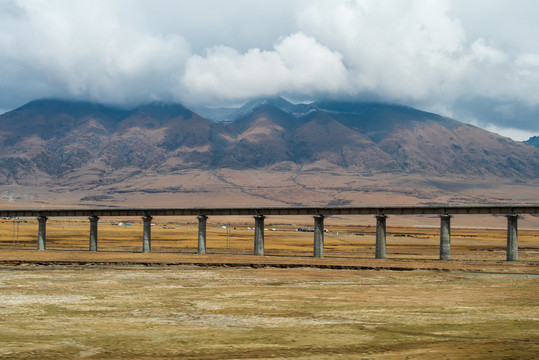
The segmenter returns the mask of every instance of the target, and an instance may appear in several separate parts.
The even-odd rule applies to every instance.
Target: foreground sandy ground
[[[539,352],[539,277],[535,275],[496,274],[434,271],[340,270],[308,268],[281,269],[275,268],[235,268],[186,266],[36,265],[0,265],[0,359],[155,359],[170,358],[193,359],[441,359],[535,358]]]

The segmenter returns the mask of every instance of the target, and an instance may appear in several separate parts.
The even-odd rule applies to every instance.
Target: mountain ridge
[[[526,141],[524,142],[532,146],[539,147],[539,136],[534,136],[532,137]]]
[[[399,105],[375,103],[317,102],[310,104],[295,105],[281,98],[256,99],[242,107],[233,122],[212,122],[180,104],[153,103],[130,109],[123,109],[97,104],[56,100],[37,100],[0,116],[0,183],[3,187],[16,186],[44,186],[56,191],[63,189],[90,189],[114,194],[125,190],[169,188],[184,194],[188,190],[173,184],[162,185],[162,181],[190,174],[199,174],[199,192],[210,191],[217,184],[244,183],[242,189],[249,185],[239,178],[249,178],[253,172],[286,175],[289,189],[298,193],[315,189],[298,181],[304,174],[332,174],[353,184],[363,177],[390,174],[398,176],[443,177],[501,177],[520,182],[535,181],[539,176],[539,149],[439,115]],[[235,180],[226,182],[224,173],[235,174]]]

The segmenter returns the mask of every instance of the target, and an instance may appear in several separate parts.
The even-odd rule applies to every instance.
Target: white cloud
[[[301,33],[295,33],[280,40],[272,50],[261,50],[257,48],[250,49],[244,53],[240,53],[234,49],[222,46],[218,46],[208,49],[205,56],[194,55],[188,60],[184,80],[184,85],[192,97],[200,99],[228,100],[261,96],[283,93],[315,94],[320,93],[330,94],[342,91],[347,88],[347,73],[340,54],[321,45],[314,38]]]
[[[302,30],[313,36],[322,44],[343,54],[343,61],[349,73],[349,91],[359,96],[365,93],[378,95],[378,98],[417,106],[432,107],[442,105],[447,108],[477,99],[488,98],[505,106],[511,101],[514,108],[524,107],[527,115],[517,120],[508,116],[498,116],[494,119],[485,118],[483,122],[494,121],[500,125],[509,121],[524,127],[529,131],[533,128],[539,131],[539,81],[538,53],[519,54],[517,49],[505,46],[507,39],[472,38],[468,35],[458,15],[452,9],[454,2],[401,0],[389,2],[369,0],[335,2],[310,1],[299,17]],[[509,28],[503,21],[502,12],[497,11],[498,17],[488,26]],[[508,32],[514,36],[529,37],[534,35]],[[496,2],[499,7],[508,6],[502,2]],[[483,3],[482,8],[490,6],[488,1]],[[527,1],[527,11],[533,6]],[[480,11],[476,10],[476,16],[481,17]],[[539,3],[532,8],[539,10]],[[536,22],[535,29],[539,32],[539,27]],[[527,43],[519,39],[519,44]],[[514,14],[515,8],[510,11]]]
[[[390,2],[366,0],[333,3],[322,1],[312,3],[300,16],[300,22],[308,34],[312,34],[323,44],[342,53],[352,79],[354,89],[358,94],[365,91],[379,93],[394,100],[407,101],[421,99],[436,93],[446,93],[448,88],[440,86],[449,78],[459,77],[463,70],[458,58],[462,53],[465,34],[458,20],[452,19],[446,14],[448,3],[443,1],[429,2],[405,1]]]
[[[9,109],[38,97],[67,97],[122,104],[160,100],[188,101],[216,105],[222,101],[238,103],[251,97],[279,94],[297,98],[350,97],[374,96],[385,101],[394,101],[413,106],[447,108],[449,113],[460,113],[476,99],[487,99],[492,108],[501,105],[519,109],[519,117],[508,117],[498,111],[492,119],[481,104],[468,111],[478,117],[483,113],[482,122],[502,126],[509,124],[521,129],[539,131],[539,46],[537,41],[539,2],[532,0],[519,0],[517,7],[502,0],[398,0],[390,1],[368,0],[232,0],[228,1],[202,0],[195,2],[168,0],[72,0],[0,0],[0,108]]]
[[[82,98],[105,102],[120,103],[139,101],[147,101],[152,98],[171,98],[183,73],[182,63],[190,56],[189,44],[180,36],[175,34],[155,35],[129,24],[121,24],[119,11],[100,2],[24,2],[24,15],[22,19],[7,26],[0,25],[0,42],[2,49],[0,59],[4,65],[0,71],[1,87],[16,87],[21,91],[43,97],[58,96]],[[11,89],[0,88],[5,93]]]
[[[501,64],[506,62],[508,57],[505,53],[499,50],[494,47],[487,44],[484,39],[480,38],[471,44],[471,51],[473,59],[480,63],[484,63]]]

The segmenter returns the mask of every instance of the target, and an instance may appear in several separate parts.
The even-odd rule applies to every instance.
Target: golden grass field
[[[506,230],[502,228],[494,229],[451,228],[451,260],[505,260],[506,238]],[[394,226],[387,229],[387,257],[391,259],[439,259],[439,228],[433,227]],[[374,259],[375,243],[375,228],[372,224],[351,226],[338,223],[325,225],[328,232],[324,237],[324,252],[326,257]],[[253,254],[254,230],[248,230],[253,224],[236,220],[233,224],[208,222],[207,229],[207,253],[216,255],[239,254]],[[295,231],[299,227],[309,227],[309,223],[298,224],[274,224],[266,222],[265,241],[265,255],[301,257],[311,256],[313,252],[313,233]],[[174,222],[163,216],[162,221],[155,219],[152,228],[152,252],[192,254],[197,253],[198,226],[196,222],[186,223]],[[142,248],[142,223],[139,219],[99,221],[98,250],[105,252],[140,252]],[[89,246],[89,222],[85,220],[63,220],[50,219],[47,223],[47,250],[87,250]],[[37,221],[32,219],[19,222],[5,220],[0,222],[0,249],[37,249]],[[539,230],[521,230],[519,232],[519,260],[528,261],[539,261]],[[127,223],[131,226],[118,226],[119,222]],[[222,229],[227,225],[228,229]]]
[[[316,359],[533,359],[539,352],[539,308],[537,275],[524,276],[431,271],[337,270],[306,268],[287,269],[265,268],[209,268],[189,266],[41,266],[5,266],[0,266],[1,281],[0,304],[0,358],[6,359]]]
[[[433,227],[387,226],[387,260],[374,260],[374,226],[326,222],[324,259],[312,259],[313,234],[294,231],[298,227],[310,224],[266,224],[264,256],[253,256],[253,231],[245,229],[253,224],[242,219],[232,223],[229,236],[221,223],[208,221],[207,255],[197,255],[197,225],[156,218],[152,230],[152,254],[142,254],[142,225],[138,219],[132,219],[131,226],[117,226],[119,219],[99,222],[98,252],[88,253],[89,222],[50,218],[47,224],[47,251],[37,251],[37,222],[31,219],[14,225],[12,221],[0,221],[0,359],[398,359],[533,359],[539,351],[539,231],[519,230],[519,262],[505,262],[506,230],[452,228],[451,261],[439,261],[439,229]],[[346,267],[340,270],[316,267]]]

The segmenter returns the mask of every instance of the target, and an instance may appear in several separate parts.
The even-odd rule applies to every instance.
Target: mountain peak
[[[416,116],[440,116],[435,114],[430,113],[407,106],[396,104],[391,104],[379,102],[343,101],[338,101],[328,100],[326,101],[318,101],[312,104],[316,108],[322,110],[333,112],[356,114],[374,110],[390,110],[402,113],[407,113]]]
[[[39,99],[31,101],[12,111],[36,111],[43,115],[50,114],[54,114],[61,112],[78,116],[85,113],[101,112],[122,111],[121,109],[114,107],[96,103],[84,101],[58,99],[54,98],[47,99]]]
[[[290,108],[294,106],[294,105],[283,98],[279,96],[274,96],[272,97],[267,97],[254,99],[248,102],[239,109],[234,115],[235,119],[238,119],[247,116],[260,106],[267,105],[273,106],[282,110],[288,112]]]
[[[539,147],[539,136],[534,136],[532,137],[526,141],[524,142],[532,146]]]
[[[270,97],[264,97],[253,99],[243,105],[239,108],[219,107],[215,108],[200,106],[193,109],[198,114],[214,122],[233,122],[239,119],[244,118],[250,115],[259,108],[263,106],[270,106],[294,115],[302,115],[310,110],[306,108],[310,105],[302,104],[293,104],[279,96],[274,96]]]
[[[266,97],[254,99],[246,103],[243,107],[248,107],[253,108],[262,105],[267,104],[275,106],[281,108],[287,108],[294,105],[289,102],[283,98],[279,96],[273,96],[269,97]]]

